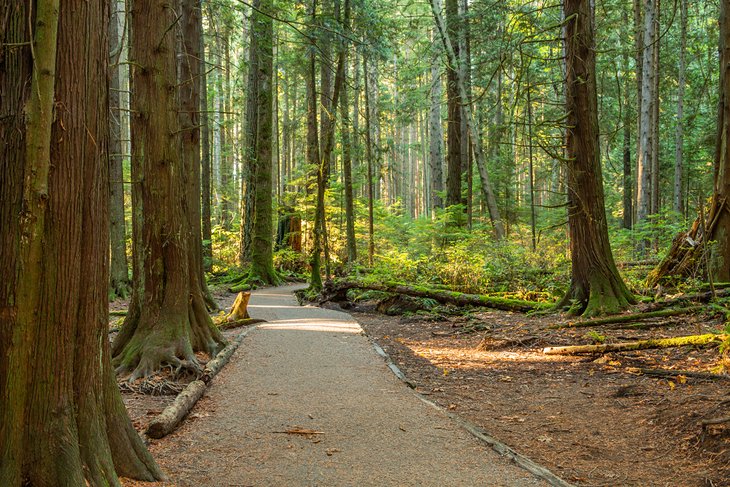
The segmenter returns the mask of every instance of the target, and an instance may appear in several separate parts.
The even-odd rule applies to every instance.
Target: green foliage
[[[607,337],[604,335],[599,334],[599,333],[594,330],[591,330],[586,333],[585,337],[589,339],[595,344],[602,344],[606,342]]]

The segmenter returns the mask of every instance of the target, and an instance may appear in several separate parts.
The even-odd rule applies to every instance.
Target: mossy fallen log
[[[649,305],[648,310],[649,311],[664,309],[668,307],[683,303],[693,302],[700,303],[707,303],[716,298],[730,297],[730,289],[721,289],[716,291],[713,293],[712,291],[681,295],[669,300],[653,303]]]
[[[669,338],[641,340],[632,342],[625,342],[608,344],[547,347],[543,349],[543,353],[547,355],[564,355],[597,354],[612,352],[631,351],[647,349],[666,348],[686,346],[690,345],[699,346],[722,342],[728,338],[728,335],[708,334],[702,335],[693,335]]]
[[[677,316],[699,312],[705,310],[707,306],[692,306],[678,309],[662,310],[638,313],[616,315],[607,317],[576,322],[552,325],[548,328],[552,329],[575,328],[592,327],[610,325],[631,323],[655,318]]]
[[[266,320],[260,319],[251,318],[242,319],[233,321],[223,321],[215,324],[221,330],[227,330],[244,326],[249,326],[255,324],[266,322]]]
[[[340,302],[347,301],[347,291],[354,289],[369,290],[408,295],[408,296],[433,299],[443,304],[450,304],[458,306],[467,306],[484,307],[508,311],[525,312],[537,310],[544,310],[552,308],[555,304],[473,294],[469,294],[425,287],[392,282],[366,282],[350,280],[337,280],[326,282],[320,297],[320,303],[331,301]]]

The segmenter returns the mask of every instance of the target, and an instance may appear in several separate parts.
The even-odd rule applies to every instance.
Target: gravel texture
[[[393,375],[355,321],[345,313],[298,304],[291,293],[302,286],[287,286],[254,291],[249,308],[252,317],[269,320],[250,333],[224,370],[217,376],[189,419],[176,433],[152,444],[152,451],[175,485],[184,486],[527,486],[547,485],[482,444],[439,411],[421,402],[413,392]],[[311,434],[295,434],[296,430],[316,432]]]

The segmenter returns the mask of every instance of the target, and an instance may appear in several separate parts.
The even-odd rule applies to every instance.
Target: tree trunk
[[[364,55],[363,60],[365,107],[366,154],[367,164],[367,187],[368,209],[368,264],[372,267],[374,260],[374,188],[375,184],[373,180],[374,176],[374,172],[373,168],[374,164],[373,158],[372,139],[371,108],[371,101],[370,86],[368,70],[368,58]]]
[[[462,136],[461,120],[462,116],[462,100],[459,93],[458,79],[460,74],[459,70],[460,63],[455,63],[449,58],[446,68],[447,82],[447,171],[446,184],[447,188],[446,201],[447,206],[461,204],[462,144],[461,140]],[[459,60],[460,52],[459,46],[460,33],[459,0],[445,0],[445,16],[447,37],[458,41],[451,43],[455,60]]]
[[[110,179],[109,183],[110,211],[111,269],[110,290],[113,295],[126,298],[130,287],[129,272],[126,250],[126,237],[125,224],[123,166],[124,154],[122,140],[122,116],[120,70],[119,62],[122,58],[122,50],[127,48],[123,28],[126,23],[124,5],[119,6],[115,0],[111,5],[109,23],[109,62],[110,66],[109,79],[109,107],[110,111],[109,124],[110,131],[109,152]]]
[[[684,134],[684,101],[686,77],[686,55],[687,33],[687,0],[680,0],[680,46],[678,76],[677,111],[677,120],[675,140],[675,157],[674,174],[673,197],[673,211],[679,214],[683,214],[683,156]]]
[[[631,229],[633,225],[633,188],[631,154],[631,109],[629,92],[631,88],[630,80],[628,74],[630,71],[628,49],[625,49],[622,56],[623,66],[624,96],[623,111],[623,196],[623,211],[622,226],[626,229]],[[628,25],[628,14],[624,11],[622,18],[624,25]]]
[[[564,0],[565,35],[565,41],[567,134],[566,139],[566,157],[568,173],[568,211],[572,269],[570,286],[559,307],[569,306],[572,313],[587,316],[604,313],[614,313],[635,302],[618,273],[610,248],[605,210],[599,146],[595,65],[594,18],[590,0]]]
[[[276,284],[279,280],[273,266],[273,209],[272,198],[273,186],[272,182],[273,114],[273,23],[271,17],[258,12],[273,12],[273,0],[255,0],[252,16],[251,33],[256,40],[254,45],[257,50],[255,57],[257,96],[257,138],[254,171],[254,206],[255,210],[252,231],[251,266],[250,280],[257,280],[267,284]]]
[[[190,194],[192,186],[184,175],[191,169],[181,160],[179,146],[181,133],[175,93],[168,88],[177,85],[176,68],[175,37],[167,34],[177,17],[171,5],[165,0],[135,2],[132,13],[131,57],[136,67],[133,78],[133,110],[132,139],[136,173],[132,178],[140,182],[140,198],[142,206],[141,247],[134,247],[136,252],[142,252],[140,274],[135,277],[134,290],[129,312],[113,345],[114,364],[119,372],[132,370],[131,379],[150,375],[165,365],[198,369],[198,363],[194,352],[201,351],[213,356],[225,343],[208,314],[200,281],[200,247],[194,244],[196,233],[191,222],[195,217],[192,201],[198,198],[197,192]]]
[[[204,267],[205,271],[210,271],[212,267],[212,239],[211,216],[211,161],[209,115],[207,79],[208,66],[206,62],[205,46],[204,42],[201,11],[200,20],[200,45],[199,49],[200,57],[200,123],[202,152],[201,169],[201,191],[203,258]]]
[[[307,149],[306,153],[308,166],[316,170],[317,178],[317,187],[319,188],[321,177],[321,165],[317,117],[316,76],[316,48],[315,39],[312,35],[309,49],[306,75],[307,103]],[[321,238],[318,222],[316,222],[313,229],[314,239],[314,246],[311,261],[311,273],[310,286],[314,289],[318,290],[322,288],[321,273],[321,248],[318,239]],[[311,0],[309,14],[313,26],[316,25],[316,0]],[[318,217],[318,207],[315,211],[315,221]]]
[[[444,190],[443,175],[443,154],[442,150],[443,142],[443,130],[441,116],[441,106],[442,90],[441,71],[438,61],[440,56],[435,34],[432,33],[432,48],[433,52],[431,62],[431,88],[430,92],[431,98],[429,121],[430,147],[429,160],[429,166],[431,177],[430,181],[431,183],[430,187],[431,199],[430,204],[432,209],[443,208],[443,200],[441,194]],[[432,213],[435,217],[436,212]]]
[[[19,2],[2,0],[0,10],[6,13],[0,43],[18,46],[3,50],[0,60],[0,91],[4,95],[0,110],[0,177],[4,183],[0,187],[0,266],[6,271],[0,291],[0,443],[0,485],[11,487],[26,485],[118,485],[117,474],[150,482],[163,477],[135,431],[124,408],[109,362],[107,296],[109,279],[108,118],[108,2],[88,1],[72,15],[61,15],[58,1]]]
[[[654,79],[657,75],[656,68],[654,64],[654,53],[653,46],[657,39],[655,30],[656,26],[655,20],[657,13],[657,0],[644,0],[644,25],[642,55],[642,90],[640,108],[640,133],[638,157],[637,214],[637,223],[645,222],[652,211],[652,163],[653,159],[652,150],[654,146],[652,137],[654,133],[653,129],[654,107]],[[645,250],[646,241],[640,245],[640,250]]]
[[[480,177],[482,194],[487,206],[492,224],[494,228],[496,238],[500,240],[506,236],[494,193],[492,189],[487,171],[485,158],[481,143],[481,138],[473,117],[470,106],[466,104],[462,108],[463,113],[466,117],[469,131],[469,139],[476,159]],[[432,12],[449,60],[450,65],[458,66],[459,61],[445,27],[440,11],[437,7],[437,0],[430,0]],[[456,70],[458,77],[457,82],[461,99],[468,99],[465,83],[460,74],[462,71]]]
[[[348,44],[343,39],[341,51],[343,66],[343,77],[345,82],[342,83],[340,107],[342,122],[341,126],[342,164],[345,204],[346,234],[347,262],[351,265],[357,260],[357,250],[355,230],[354,202],[352,180],[352,153],[350,128],[351,122],[349,112],[349,103],[347,77],[347,70],[348,62],[347,58]],[[346,0],[345,5],[343,28],[346,33],[350,31],[350,1]]]
[[[718,207],[717,222],[712,228],[707,241],[716,240],[717,244],[710,266],[710,271],[714,279],[720,281],[730,281],[730,212],[728,202],[730,195],[730,8],[724,0],[720,5],[720,41],[719,45],[720,57],[720,100],[718,118],[719,138],[717,139],[714,205]]]

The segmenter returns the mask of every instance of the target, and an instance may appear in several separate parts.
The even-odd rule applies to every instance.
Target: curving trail
[[[175,433],[151,446],[154,454],[175,485],[182,486],[526,486],[547,485],[477,441],[445,415],[427,405],[392,374],[355,321],[345,313],[313,307],[299,307],[292,293],[302,285],[264,289],[253,293],[249,307],[251,317],[269,320],[250,333],[192,413],[192,417]],[[296,428],[320,432],[309,435],[285,433]]]

